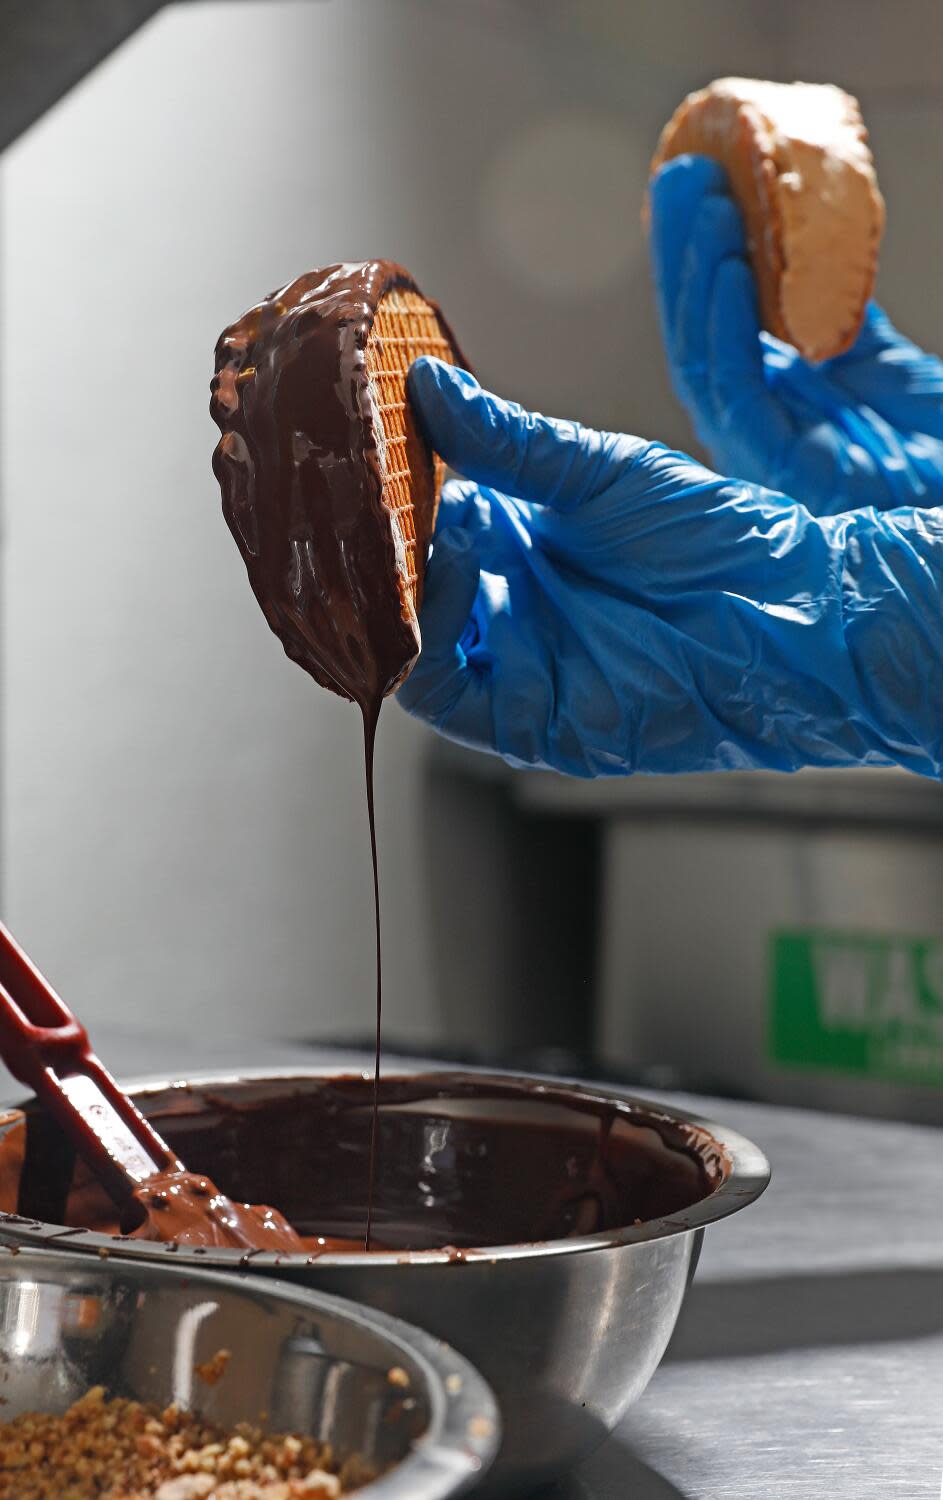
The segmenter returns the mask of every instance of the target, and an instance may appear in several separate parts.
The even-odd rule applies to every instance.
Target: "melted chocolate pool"
[[[708,1133],[657,1114],[558,1086],[448,1074],[385,1078],[380,1084],[378,1126],[383,1171],[374,1188],[375,1247],[395,1249],[464,1249],[590,1234],[676,1213],[707,1196],[727,1175],[723,1151]],[[203,1087],[182,1086],[135,1099],[182,1158],[242,1200],[271,1202],[308,1241],[309,1250],[361,1249],[373,1109],[373,1081],[353,1076],[236,1082]],[[73,1167],[56,1132],[36,1115],[30,1117],[26,1157],[18,1197],[19,1212],[81,1227],[113,1230],[114,1210],[80,1163]],[[50,1200],[51,1185],[58,1181],[58,1202]],[[0,1141],[0,1181],[5,1144]]]

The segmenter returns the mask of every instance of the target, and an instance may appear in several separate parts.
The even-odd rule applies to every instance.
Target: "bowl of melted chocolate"
[[[373,1078],[314,1070],[303,1074],[218,1076],[132,1088],[134,1100],[193,1171],[206,1173],[232,1197],[278,1207],[304,1239],[303,1254],[189,1247],[118,1235],[116,1212],[52,1123],[31,1103],[0,1118],[0,1233],[6,1240],[192,1264],[300,1281],[387,1311],[448,1341],[476,1365],[498,1394],[505,1438],[486,1493],[512,1495],[557,1476],[607,1435],[646,1386],[670,1338],[708,1225],[750,1204],[769,1182],[769,1164],[756,1147],[732,1131],[624,1093],[511,1075],[436,1073],[388,1075],[380,1082],[373,1163]]]

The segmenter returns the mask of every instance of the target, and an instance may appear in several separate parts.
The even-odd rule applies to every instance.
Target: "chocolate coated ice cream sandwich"
[[[407,675],[421,650],[418,617],[425,566],[444,470],[415,426],[406,396],[406,376],[412,361],[424,354],[459,363],[456,343],[437,306],[422,295],[407,271],[389,261],[337,264],[305,274],[257,304],[222,334],[217,346],[211,411],[222,432],[214,456],[225,516],[245,562],[256,598],[287,654],[322,684],[371,712]]]

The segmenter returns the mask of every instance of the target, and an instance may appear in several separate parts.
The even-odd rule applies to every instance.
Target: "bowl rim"
[[[183,1261],[110,1255],[105,1262],[82,1252],[44,1246],[16,1247],[0,1244],[0,1280],[31,1276],[55,1282],[56,1274],[43,1278],[41,1269],[79,1272],[85,1277],[106,1276],[114,1270],[155,1277],[155,1281],[174,1280],[209,1293],[215,1287],[253,1300],[268,1298],[315,1318],[322,1313],[380,1336],[390,1347],[390,1368],[402,1357],[419,1367],[429,1407],[429,1424],[404,1457],[388,1471],[352,1493],[366,1500],[451,1500],[484,1476],[497,1454],[502,1434],[498,1405],[493,1392],[478,1370],[449,1344],[391,1314],[317,1288],[268,1276],[263,1280],[247,1270],[240,1272],[194,1267]]]
[[[171,1252],[177,1265],[227,1268],[267,1272],[447,1264],[456,1269],[518,1260],[572,1255],[639,1244],[700,1230],[739,1211],[760,1197],[770,1182],[771,1170],[767,1156],[746,1136],[702,1116],[617,1087],[540,1074],[497,1069],[412,1067],[398,1062],[395,1070],[383,1072],[383,1081],[421,1077],[436,1087],[458,1078],[473,1078],[476,1082],[526,1085],[531,1096],[538,1093],[551,1099],[558,1094],[577,1092],[584,1098],[622,1107],[627,1115],[635,1111],[654,1119],[689,1127],[707,1136],[723,1157],[727,1168],[725,1177],[711,1192],[682,1211],[640,1223],[569,1238],[455,1249],[291,1253],[177,1246],[47,1223],[15,1214],[0,1213],[0,1239],[43,1246],[67,1241],[69,1250],[112,1254],[163,1262]],[[145,1077],[128,1080],[121,1085],[135,1099],[186,1087],[197,1089],[257,1082],[301,1082],[335,1077],[373,1082],[373,1070],[325,1065],[210,1070],[183,1077]]]

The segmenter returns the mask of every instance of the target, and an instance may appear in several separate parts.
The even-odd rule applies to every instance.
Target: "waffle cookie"
[[[288,655],[323,685],[369,709],[404,680],[420,652],[419,616],[424,571],[445,467],[417,431],[406,397],[406,376],[412,361],[424,354],[459,362],[457,344],[436,305],[424,298],[406,271],[388,261],[339,264],[308,273],[266,298],[223,333],[217,345],[211,411],[222,432],[212,462],[222,490],[224,515],[241,552],[258,602]]]
[[[762,323],[769,332],[797,347],[807,360],[820,361],[848,350],[858,335],[874,285],[885,210],[857,100],[832,85],[785,84],[726,77],[687,97],[663,131],[652,164],[653,173],[669,159],[684,153],[707,155],[722,164],[744,217],[751,259],[757,282]]]

